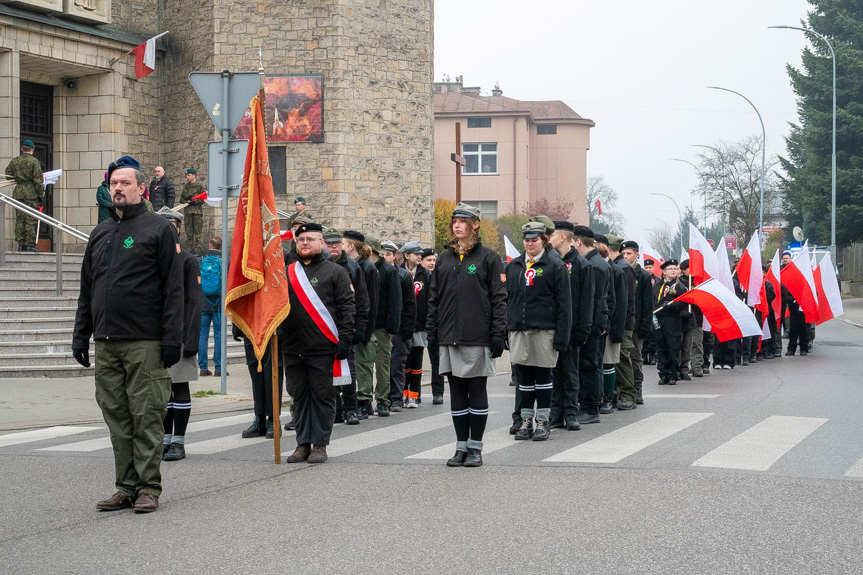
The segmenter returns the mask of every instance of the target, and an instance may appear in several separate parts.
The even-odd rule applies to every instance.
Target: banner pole
[[[272,404],[273,410],[272,419],[274,427],[274,464],[281,464],[281,452],[280,443],[281,433],[280,414],[281,402],[280,395],[281,385],[279,372],[278,336],[274,333],[271,338],[270,345],[272,372]]]

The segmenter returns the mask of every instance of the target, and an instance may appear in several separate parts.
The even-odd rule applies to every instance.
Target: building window
[[[462,154],[466,162],[463,168],[462,174],[497,174],[497,143],[484,143],[482,144],[462,144]]]
[[[557,133],[557,125],[537,125],[537,135],[553,135]]]
[[[491,117],[478,117],[476,118],[468,118],[468,122],[467,124],[468,128],[491,128]]]
[[[471,201],[465,200],[466,203],[477,208],[480,212],[481,218],[486,219],[496,219],[498,212],[498,201]]]

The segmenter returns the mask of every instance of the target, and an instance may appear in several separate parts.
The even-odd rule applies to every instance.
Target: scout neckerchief
[[[288,271],[290,283],[303,307],[326,338],[337,344],[339,340],[338,329],[332,316],[315,291],[304,270],[303,266],[297,262],[290,264]],[[347,359],[341,360],[335,358],[333,368],[333,386],[348,385],[352,382]]]
[[[657,303],[661,302],[662,298],[669,294],[676,295],[676,286],[678,282],[676,279],[673,283],[668,283],[667,281],[663,281],[663,285],[662,285],[657,299]]]

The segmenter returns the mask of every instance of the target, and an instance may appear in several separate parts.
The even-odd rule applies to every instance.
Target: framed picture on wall
[[[304,74],[302,75],[283,75],[266,77],[264,82],[266,118],[265,123],[268,142],[307,142],[320,143],[324,142],[323,120],[323,74]],[[251,111],[247,111],[233,135],[233,139],[249,139],[251,130]]]

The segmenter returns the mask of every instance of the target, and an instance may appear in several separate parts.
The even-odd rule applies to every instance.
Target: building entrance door
[[[20,129],[21,141],[30,139],[35,145],[34,157],[39,160],[44,173],[53,169],[53,86],[31,83],[21,81],[20,86]],[[51,251],[53,247],[53,234],[50,226],[40,225],[37,243],[39,249]],[[53,217],[53,185],[46,187],[42,212]]]

